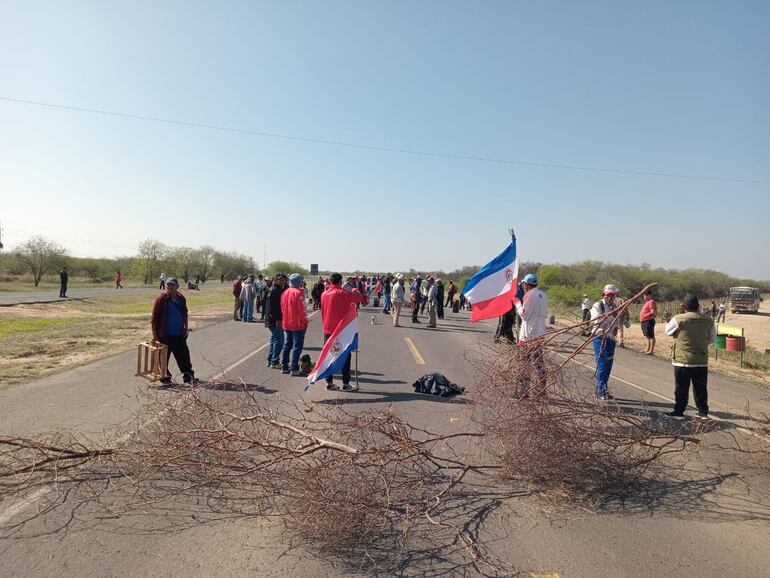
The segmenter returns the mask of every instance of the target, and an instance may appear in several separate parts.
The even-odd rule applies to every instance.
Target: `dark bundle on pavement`
[[[463,393],[465,388],[449,381],[443,374],[437,373],[430,373],[424,375],[414,382],[413,386],[416,393],[421,393],[446,397]]]

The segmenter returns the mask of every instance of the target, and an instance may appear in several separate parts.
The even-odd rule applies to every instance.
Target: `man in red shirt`
[[[308,324],[308,318],[305,310],[304,293],[302,286],[303,280],[301,275],[293,272],[288,279],[290,287],[281,294],[280,301],[282,316],[282,326],[284,333],[284,343],[281,354],[282,374],[291,374],[291,376],[304,376],[299,367],[299,360],[304,344],[305,334]]]
[[[640,319],[642,332],[647,341],[647,346],[644,355],[653,355],[656,342],[654,331],[657,313],[657,304],[651,292],[649,290],[644,293],[645,302],[640,313]]]
[[[366,298],[355,289],[347,292],[341,288],[342,276],[338,273],[333,273],[330,278],[331,285],[321,296],[321,310],[324,339],[325,343],[348,312],[351,304],[365,303]],[[342,370],[343,391],[357,391],[358,387],[350,384],[350,355],[348,355]],[[326,390],[338,390],[333,381],[333,376],[328,376]]]

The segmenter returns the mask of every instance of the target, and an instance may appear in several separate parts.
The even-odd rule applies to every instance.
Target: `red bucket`
[[[745,350],[745,338],[741,337],[727,336],[726,349],[728,351],[741,352]]]

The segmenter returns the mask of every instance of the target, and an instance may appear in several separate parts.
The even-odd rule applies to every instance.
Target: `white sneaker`
[[[349,392],[354,392],[359,391],[359,386],[358,386],[354,384],[343,384],[342,391]]]

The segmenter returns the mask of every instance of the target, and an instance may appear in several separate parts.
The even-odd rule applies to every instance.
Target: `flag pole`
[[[356,383],[356,387],[359,387],[359,382],[358,361],[358,349],[356,349],[355,352],[355,363]]]

